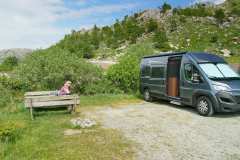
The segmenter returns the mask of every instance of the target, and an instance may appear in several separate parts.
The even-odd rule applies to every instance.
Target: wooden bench
[[[34,117],[33,112],[35,108],[51,108],[66,107],[70,107],[71,111],[71,112],[75,112],[75,110],[76,106],[80,103],[80,99],[78,95],[74,94],[75,95],[70,95],[58,96],[54,93],[56,93],[56,91],[40,91],[38,92],[29,92],[25,93],[24,98],[25,96],[25,107],[29,109],[30,110],[31,118],[32,120]]]

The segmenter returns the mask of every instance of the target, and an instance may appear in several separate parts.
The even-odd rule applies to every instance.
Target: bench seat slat
[[[72,105],[76,104],[76,105],[80,104],[80,100],[79,99],[77,100],[70,100],[58,101],[54,101],[38,102],[34,102],[34,101],[30,104],[31,103],[26,103],[26,107],[29,108],[31,104],[33,108],[38,107],[45,107],[47,108],[49,106],[59,106]]]

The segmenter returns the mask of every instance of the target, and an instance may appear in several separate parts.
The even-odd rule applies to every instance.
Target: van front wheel
[[[151,102],[152,100],[152,98],[150,94],[149,89],[145,89],[144,92],[144,100],[148,102]]]
[[[197,99],[197,103],[196,107],[199,114],[203,116],[212,116],[214,112],[213,107],[213,105],[211,101],[208,97],[204,96],[202,96]]]

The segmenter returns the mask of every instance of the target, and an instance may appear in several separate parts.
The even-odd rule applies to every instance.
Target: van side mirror
[[[201,78],[199,74],[198,73],[194,73],[192,76],[192,82],[195,83],[200,83],[201,82]]]

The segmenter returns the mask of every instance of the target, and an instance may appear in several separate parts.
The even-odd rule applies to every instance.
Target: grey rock
[[[88,119],[76,118],[71,120],[71,124],[75,127],[84,128],[89,128],[96,125],[96,122],[92,120]]]
[[[13,49],[8,49],[0,50],[0,62],[4,60],[6,57],[13,56],[18,57],[16,58],[21,59],[23,58],[27,55],[32,53],[34,51],[30,49],[19,48],[15,48]]]
[[[222,52],[224,57],[230,57],[231,55],[231,51],[228,50],[228,49],[224,49],[220,51]]]

